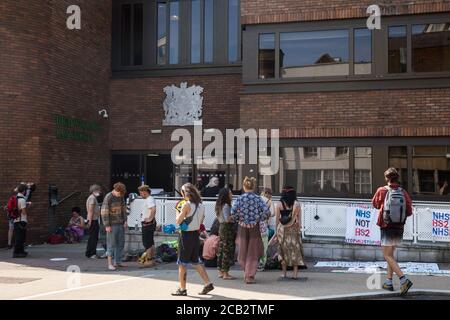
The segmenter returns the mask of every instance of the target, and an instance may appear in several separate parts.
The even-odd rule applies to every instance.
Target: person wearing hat
[[[157,225],[156,220],[156,203],[154,199],[151,195],[151,188],[147,185],[141,185],[138,189],[140,196],[145,200],[144,208],[141,221],[142,227],[142,239],[145,250],[142,261],[144,267],[149,267],[154,265],[155,250],[154,235],[155,230]]]

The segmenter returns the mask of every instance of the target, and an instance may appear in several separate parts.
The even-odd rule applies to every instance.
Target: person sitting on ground
[[[79,207],[76,207],[72,208],[72,216],[66,229],[65,230],[65,236],[68,244],[69,243],[80,242],[84,234],[84,230],[85,224],[83,217],[80,215],[81,211]]]
[[[209,236],[206,238],[203,245],[202,258],[205,267],[217,268],[217,255],[219,248],[219,241],[220,241],[218,229],[216,227],[215,229],[211,228]]]

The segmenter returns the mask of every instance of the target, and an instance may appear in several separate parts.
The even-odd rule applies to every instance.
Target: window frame
[[[255,25],[249,25],[244,32],[242,44],[244,52],[243,73],[244,93],[274,92],[278,93],[297,92],[317,92],[379,89],[439,88],[450,86],[450,72],[412,72],[412,25],[435,23],[450,23],[450,13],[438,13],[434,14],[403,16],[396,16],[382,17],[382,30],[372,30],[372,74],[354,74],[354,29],[366,28],[366,19],[353,19],[322,21],[312,21],[295,23]],[[320,31],[338,29],[348,29],[350,37],[349,45],[350,63],[350,76],[326,76],[302,78],[283,78],[279,75],[280,61],[280,42],[279,37],[280,33],[289,32]],[[407,29],[408,57],[407,72],[399,74],[388,74],[388,28],[392,26],[399,26],[406,25]],[[258,79],[258,34],[275,33],[276,41],[275,61],[276,65],[275,69],[278,73],[274,79]]]
[[[285,78],[281,76],[281,72],[280,53],[280,49],[276,50],[275,55],[275,69],[278,70],[279,78],[271,78],[273,79],[277,79],[282,81],[287,80],[314,80],[326,78],[328,79],[339,78],[348,78],[354,74],[354,49],[353,45],[354,41],[354,29],[361,29],[359,28],[326,28],[312,30],[292,31],[293,32],[287,31],[278,32],[278,42],[274,45],[279,48],[281,47],[281,34],[295,33],[300,32],[309,32],[311,33],[323,31],[323,32],[330,31],[347,31],[348,37],[348,55],[349,73],[348,75],[330,76],[303,77],[291,77]],[[373,50],[373,40],[372,42],[372,52]],[[299,67],[304,67],[303,65]]]
[[[179,1],[179,47],[178,64],[170,64],[170,4],[171,0],[113,0],[112,47],[112,71],[114,77],[147,76],[160,76],[187,75],[238,74],[242,73],[241,49],[238,53],[239,62],[228,62],[228,15],[223,15],[224,9],[228,9],[228,1],[214,0],[213,59],[212,63],[204,63],[204,0],[200,0],[201,12],[201,63],[191,63],[191,40],[192,20],[191,11],[192,6],[191,1]],[[125,4],[143,4],[144,15],[143,46],[143,64],[136,66],[127,66],[121,65],[121,28],[120,24],[121,18],[121,6]],[[167,2],[167,60],[165,65],[157,65],[157,2]],[[238,47],[242,49],[241,32],[239,32]],[[238,30],[241,30],[240,13]]]

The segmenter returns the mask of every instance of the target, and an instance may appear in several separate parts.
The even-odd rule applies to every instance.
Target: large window
[[[368,29],[354,29],[354,73],[357,75],[372,74],[372,31]]]
[[[260,34],[259,37],[259,78],[262,79],[275,78],[275,34],[271,33],[272,34]]]
[[[123,4],[121,7],[121,64],[124,66],[137,66],[143,64],[143,4]]]
[[[438,24],[430,24],[412,25],[412,68],[414,72],[435,72],[450,71],[450,23],[442,23]]]
[[[167,20],[167,4],[162,2],[157,4],[157,42],[157,63],[160,65],[166,64],[167,58]]]
[[[407,30],[406,26],[396,26],[394,27],[389,27],[388,55],[388,69],[389,73],[407,73]]]
[[[326,31],[280,33],[280,73],[283,78],[329,76],[349,75],[349,30],[329,30]]]
[[[191,3],[191,63],[195,64],[201,62],[201,34],[202,30],[201,25],[201,0],[192,0]]]
[[[229,62],[234,62],[238,61],[240,48],[239,47],[239,32],[240,34],[239,25],[239,0],[228,0],[228,58]]]
[[[400,177],[400,183],[404,189],[408,189],[408,149],[404,145],[400,147],[389,147],[389,153],[388,158],[389,156],[388,164],[389,162],[389,167],[393,167],[397,169],[399,173]]]
[[[413,193],[418,194],[423,194],[448,195],[448,185],[450,181],[450,147],[444,146],[415,146],[413,149]]]
[[[353,19],[330,21],[309,21],[293,23],[265,24],[247,25],[245,29],[243,81],[246,86],[245,93],[267,92],[272,93],[286,90],[290,92],[317,92],[382,89],[428,88],[450,87],[450,13],[445,14],[383,17],[381,30],[369,30],[366,25],[366,21],[362,19]],[[275,72],[271,72],[270,64],[275,65]]]
[[[215,0],[204,0],[204,6],[205,4],[204,13],[204,25],[205,23],[204,30],[204,63],[212,63],[214,56],[214,6]]]
[[[350,167],[349,154],[336,156],[336,147],[320,147],[316,148],[316,156],[312,156],[310,147],[293,147],[282,149],[284,185],[288,185],[296,188],[299,193],[313,195],[322,195],[343,194],[347,195],[349,191],[349,171]]]
[[[355,169],[354,171],[355,175],[355,194],[372,194],[372,148],[368,147],[354,147]]]
[[[179,64],[179,22],[180,18],[179,5],[179,1],[171,1],[170,4],[170,46],[169,50],[170,60],[169,58],[170,64]]]
[[[113,71],[130,72],[134,69],[160,75],[173,75],[176,69],[185,74],[199,71],[202,74],[210,74],[213,69],[215,73],[239,73],[241,54],[240,0],[113,0],[112,56]]]

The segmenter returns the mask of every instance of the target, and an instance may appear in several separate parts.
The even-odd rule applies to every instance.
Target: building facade
[[[5,0],[0,3],[0,97],[0,144],[4,151],[0,156],[0,198],[5,200],[19,181],[35,181],[38,185],[30,212],[30,239],[43,242],[54,227],[65,224],[72,205],[83,207],[90,183],[100,183],[108,190],[115,181],[123,181],[132,193],[143,180],[153,188],[174,194],[183,182],[190,181],[203,186],[215,175],[222,185],[230,183],[238,190],[244,175],[258,176],[258,185],[272,188],[277,195],[284,185],[294,186],[302,196],[368,198],[383,181],[383,170],[390,165],[400,169],[402,183],[416,200],[449,201],[447,184],[450,178],[450,2],[445,0],[381,0],[381,30],[367,30],[367,8],[374,1],[270,0],[114,0],[78,1],[81,11],[81,30],[69,30],[66,25],[68,1],[19,1]],[[272,173],[250,166],[234,164],[173,164],[169,153],[178,142],[170,140],[174,129],[184,128],[193,131],[192,126],[165,125],[165,102],[173,85],[181,89],[183,85],[201,89],[202,109],[202,129],[280,129],[280,171]],[[49,186],[58,190],[59,206],[50,206]],[[7,223],[3,215],[0,219],[0,244],[5,244]]]

